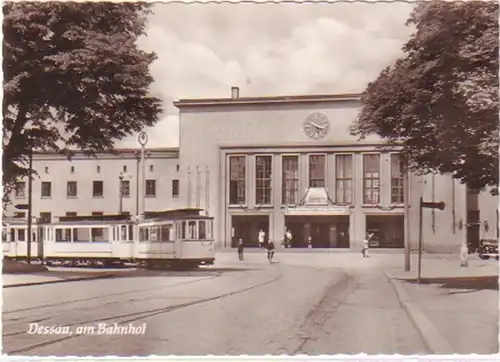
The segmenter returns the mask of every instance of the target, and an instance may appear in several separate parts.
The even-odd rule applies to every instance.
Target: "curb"
[[[3,285],[3,288],[9,288],[29,286],[49,284],[63,283],[80,281],[101,279],[112,278],[116,276],[117,275],[109,274],[106,274],[102,275],[85,277],[81,277],[61,279],[50,280],[38,282],[33,282],[21,283],[15,284]]]
[[[389,280],[393,286],[398,297],[400,303],[407,313],[416,328],[419,332],[427,348],[434,354],[443,354],[450,355],[455,353],[453,349],[424,313],[421,309],[404,288],[400,281],[395,280],[391,273],[386,271],[385,275]]]

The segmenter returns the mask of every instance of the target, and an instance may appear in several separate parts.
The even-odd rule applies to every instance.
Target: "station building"
[[[70,161],[65,156],[49,153],[35,153],[33,163],[36,174],[33,184],[33,215],[45,222],[56,221],[59,216],[128,213],[135,216],[143,210],[147,212],[187,207],[201,208],[214,218],[214,235],[219,248],[234,247],[237,240],[242,239],[247,246],[257,246],[259,230],[265,231],[266,238],[280,243],[287,229],[292,233],[291,247],[335,248],[359,250],[367,232],[374,233],[371,248],[402,248],[409,241],[412,249],[417,249],[419,230],[419,200],[445,203],[444,211],[423,209],[423,230],[424,250],[431,252],[457,252],[465,240],[478,243],[480,239],[498,238],[498,196],[493,197],[487,192],[472,192],[459,182],[446,175],[410,175],[406,191],[402,159],[397,149],[381,150],[382,141],[376,135],[360,141],[349,134],[349,129],[361,108],[359,94],[316,95],[265,97],[241,97],[236,86],[228,99],[183,99],[174,103],[180,113],[179,148],[149,148],[146,152],[145,164],[140,164],[140,149],[117,149],[111,153],[99,153],[91,157],[77,151]],[[4,215],[26,217],[26,211],[14,209],[13,204],[27,204],[27,181],[21,180]],[[141,179],[141,172],[145,173],[145,184],[141,190],[137,181]]]
[[[498,238],[498,197],[493,197],[486,191],[478,193],[469,191],[465,186],[445,175],[409,176],[408,189],[406,194],[402,158],[397,150],[381,150],[382,140],[375,136],[360,140],[350,135],[349,130],[361,107],[360,94],[315,95],[279,97],[240,97],[238,88],[234,87],[230,98],[218,99],[183,99],[174,103],[180,112],[180,164],[189,171],[201,166],[210,170],[210,176],[201,186],[205,195],[202,204],[215,219],[215,237],[221,247],[234,247],[239,238],[248,246],[257,246],[259,230],[266,232],[266,237],[279,242],[288,228],[292,233],[292,247],[335,248],[359,249],[367,232],[374,232],[372,247],[387,248],[402,248],[409,241],[412,249],[417,249],[419,226],[419,200],[445,202],[445,210],[423,209],[423,230],[424,250],[431,252],[457,252],[465,239],[476,243],[481,238]],[[181,185],[188,185],[182,195],[187,205],[193,206],[194,193],[192,172],[182,174]],[[408,201],[408,212],[404,211]]]

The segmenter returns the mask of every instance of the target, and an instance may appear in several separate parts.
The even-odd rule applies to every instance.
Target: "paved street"
[[[137,271],[134,276],[119,278],[4,289],[4,352],[9,354],[32,355],[138,355],[271,354],[395,353],[410,354],[427,352],[418,333],[399,304],[394,291],[375,258],[350,262],[354,255],[342,256],[345,266],[333,262],[327,255],[279,255],[273,265],[268,264],[263,253],[246,254],[246,262],[236,262],[233,254],[219,255],[217,266],[191,272],[167,272]],[[105,324],[111,325],[116,322],[146,327],[144,335],[85,335],[78,326]],[[70,326],[63,334],[28,335],[29,324],[37,322],[41,326]]]

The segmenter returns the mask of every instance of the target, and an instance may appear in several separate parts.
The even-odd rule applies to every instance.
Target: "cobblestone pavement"
[[[390,353],[413,354],[426,352],[418,334],[399,304],[391,286],[382,273],[383,259],[364,260],[357,255],[344,257],[323,255],[277,255],[276,263],[270,264],[265,260],[265,254],[248,254],[244,262],[235,262],[235,255],[219,256],[217,266],[191,273],[143,272],[124,278],[108,279],[5,289],[4,294],[4,353],[22,355],[138,356],[151,355],[243,355],[283,354]],[[146,323],[145,335],[78,335],[77,326],[94,325],[99,322],[133,324],[138,327]],[[47,326],[71,326],[72,335],[28,335],[29,322]]]
[[[447,288],[439,284],[424,285],[418,285],[407,283],[402,284],[412,298],[414,298],[427,317],[431,320],[434,325],[455,351],[460,354],[497,354],[499,349],[498,339],[499,331],[498,327],[499,315],[499,296],[497,290],[478,290]]]

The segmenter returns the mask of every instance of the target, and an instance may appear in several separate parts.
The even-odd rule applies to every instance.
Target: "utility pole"
[[[188,171],[187,175],[188,179],[187,192],[187,208],[190,208],[191,206],[191,172],[190,167],[188,167]]]
[[[124,178],[122,173],[120,173],[119,178],[119,214],[121,215],[123,211],[123,178]]]
[[[28,220],[27,231],[28,235],[27,240],[27,263],[30,264],[31,262],[31,252],[32,230],[32,183],[33,177],[32,179],[33,164],[32,166],[33,160],[33,149],[31,148],[29,159],[29,167],[28,190]]]
[[[404,205],[405,225],[406,223],[405,232],[406,230],[405,237],[405,271],[411,271],[411,243],[410,238],[411,234],[410,227],[411,223],[410,222],[410,191],[409,193],[410,179],[408,165],[408,160],[406,154],[404,157],[404,168],[405,166],[404,175],[404,191],[403,189],[404,195]]]
[[[196,195],[196,208],[199,209],[201,200],[199,199],[201,198],[200,191],[200,167],[198,166],[196,166],[196,187],[195,191]]]
[[[141,161],[142,165],[141,170],[142,170],[141,174],[142,174],[140,179],[141,187],[141,197],[140,195],[141,204],[139,212],[139,216],[143,216],[145,211],[145,192],[146,188],[145,181],[145,147],[147,143],[148,139],[147,133],[143,131],[139,133],[138,137],[138,141],[141,146]]]
[[[205,168],[206,173],[205,188],[205,213],[207,217],[209,214],[209,201],[210,203],[209,194],[209,187],[210,189],[209,181],[210,179],[209,174],[209,170],[207,165]]]

